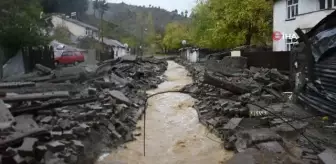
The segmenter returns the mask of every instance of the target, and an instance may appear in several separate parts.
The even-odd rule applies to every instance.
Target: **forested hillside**
[[[141,33],[139,29],[143,28],[146,29],[151,28],[143,24],[144,27],[141,27],[144,22],[152,21],[155,27],[155,31],[163,34],[165,28],[168,23],[175,21],[187,21],[186,15],[189,13],[185,11],[180,12],[176,10],[171,12],[161,8],[153,6],[138,6],[130,5],[123,3],[108,3],[108,10],[104,14],[104,20],[111,22],[139,37],[141,37]],[[94,1],[89,1],[88,9],[86,14],[92,15],[96,15],[97,19],[99,17],[99,13],[94,7]]]

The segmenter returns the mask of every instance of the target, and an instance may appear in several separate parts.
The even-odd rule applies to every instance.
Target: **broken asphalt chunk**
[[[335,151],[334,151],[330,149],[326,149],[326,150],[319,154],[318,156],[322,163],[325,164],[335,164],[336,160],[336,155]]]
[[[29,156],[34,157],[34,149],[35,145],[38,140],[39,139],[34,138],[26,137],[28,138],[24,138],[23,144],[18,148],[18,152],[20,156],[24,157]]]
[[[244,118],[232,118],[226,125],[225,123],[224,130],[234,130],[240,123],[243,119]]]
[[[50,142],[46,145],[49,151],[53,152],[54,153],[59,152],[63,150],[64,150],[65,146],[64,144],[58,141],[54,141]]]
[[[266,142],[258,144],[257,145],[258,149],[262,151],[266,151],[274,153],[284,153],[285,151],[283,147],[278,143],[280,142],[273,141],[271,142]]]
[[[131,105],[132,103],[130,99],[125,96],[122,92],[115,90],[111,91],[109,91],[109,94],[114,98],[118,100],[123,103],[128,104],[126,105]]]
[[[262,128],[260,129],[254,129],[241,131],[235,134],[237,139],[235,143],[236,150],[239,152],[243,152],[245,149],[249,148],[252,144],[256,144],[264,142],[275,141],[280,141],[282,140],[281,136],[280,136],[271,130],[267,128]]]

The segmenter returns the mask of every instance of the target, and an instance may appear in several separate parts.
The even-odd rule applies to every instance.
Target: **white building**
[[[95,27],[84,23],[74,19],[68,18],[62,18],[61,16],[57,15],[53,15],[52,18],[52,23],[54,26],[55,27],[61,26],[63,27],[67,27],[68,29],[74,36],[79,37],[98,37],[98,35],[99,29]]]
[[[118,58],[123,56],[130,55],[130,54],[127,48],[129,48],[118,41],[117,40],[109,39],[104,37],[103,41],[105,45],[106,45],[110,48],[113,48],[114,54],[116,59],[117,58]],[[100,40],[99,38],[95,38],[98,40],[98,39]],[[108,50],[111,51],[111,50],[112,49]]]
[[[277,31],[285,35],[290,36],[294,34],[297,28],[301,28],[305,32],[309,31],[313,27],[322,19],[335,10],[336,6],[336,0],[274,0],[273,13],[273,32]],[[298,43],[295,38],[290,39],[290,37],[276,41],[273,41],[273,51],[290,51],[294,44]]]
[[[55,27],[59,26],[66,27],[70,32],[73,35],[77,38],[87,37],[91,37],[95,39],[101,43],[101,39],[99,37],[99,29],[93,26],[89,25],[77,20],[69,18],[65,18],[58,15],[53,15],[52,18],[52,23]],[[126,46],[119,42],[119,41],[103,37],[105,38],[103,40],[105,45],[109,46],[113,49],[115,53],[115,57],[119,57],[127,55],[129,55],[129,51],[128,51]]]

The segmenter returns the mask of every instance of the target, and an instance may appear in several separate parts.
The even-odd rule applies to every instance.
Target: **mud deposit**
[[[138,127],[142,127],[134,134],[142,134],[137,137],[137,141],[131,142],[127,144],[123,147],[113,151],[111,154],[102,156],[96,164],[205,164],[203,163],[216,164],[225,163],[226,160],[232,157],[233,153],[225,151],[218,142],[219,139],[208,133],[207,129],[199,123],[196,111],[192,106],[196,100],[187,94],[175,93],[165,93],[150,98],[148,103],[146,125],[146,156],[143,156],[143,121],[138,121]],[[179,90],[186,85],[192,83],[192,80],[185,68],[172,61],[168,61],[168,68],[165,74],[167,80],[156,89],[147,92],[149,95],[152,94],[165,91]]]

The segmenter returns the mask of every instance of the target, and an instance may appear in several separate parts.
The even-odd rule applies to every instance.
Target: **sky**
[[[114,3],[119,3],[123,2],[129,4],[137,5],[141,5],[150,6],[148,5],[159,6],[169,11],[171,11],[177,9],[179,12],[187,10],[190,12],[192,8],[196,5],[196,0],[108,0],[109,2]]]

